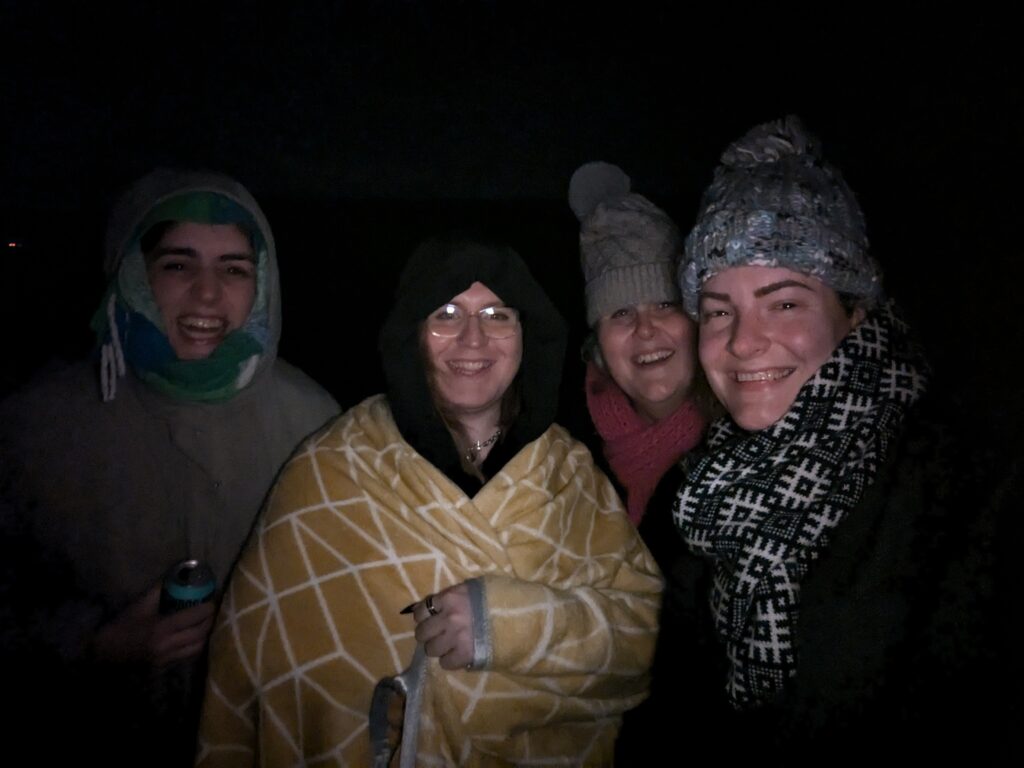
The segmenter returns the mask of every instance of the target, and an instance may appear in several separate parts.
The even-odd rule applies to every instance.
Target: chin
[[[730,415],[735,423],[743,429],[750,432],[760,431],[772,426],[785,416],[786,410],[780,412],[776,409],[742,408],[735,412],[730,411]]]

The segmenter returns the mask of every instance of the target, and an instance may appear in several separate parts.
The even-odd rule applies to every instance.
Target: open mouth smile
[[[674,351],[670,350],[658,350],[637,355],[633,359],[634,364],[640,366],[646,366],[662,362],[668,359],[674,355]]]
[[[453,373],[463,376],[475,376],[487,370],[493,365],[493,361],[487,360],[451,360],[446,363],[448,367]]]
[[[215,317],[191,316],[185,316],[178,319],[177,326],[182,335],[191,340],[202,342],[219,338],[227,332],[227,322],[223,318]]]

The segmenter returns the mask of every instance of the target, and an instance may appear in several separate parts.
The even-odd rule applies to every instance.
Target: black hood
[[[420,349],[421,322],[433,311],[478,281],[494,292],[504,303],[519,310],[523,336],[523,350],[518,379],[521,407],[515,422],[507,429],[500,445],[491,451],[484,466],[484,476],[490,476],[526,444],[540,436],[553,423],[557,407],[567,333],[564,320],[518,254],[508,246],[465,237],[432,238],[419,245],[401,273],[394,305],[380,333],[379,346],[390,405],[397,425],[407,442],[439,469],[462,486],[462,473],[455,443],[434,408]]]

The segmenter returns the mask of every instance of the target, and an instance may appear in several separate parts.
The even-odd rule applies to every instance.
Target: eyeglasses
[[[481,332],[490,339],[502,339],[510,337],[519,330],[519,315],[517,310],[503,306],[488,307],[471,313],[454,304],[445,304],[428,317],[426,323],[427,329],[432,335],[443,338],[455,338],[463,332],[470,317],[476,317],[479,321]]]

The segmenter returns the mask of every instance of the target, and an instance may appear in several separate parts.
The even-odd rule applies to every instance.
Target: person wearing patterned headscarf
[[[458,236],[424,241],[402,272],[394,305],[379,338],[388,391],[358,405],[304,445],[286,467],[233,576],[211,644],[210,674],[202,719],[198,765],[399,765],[609,765],[622,713],[643,700],[655,637],[662,584],[657,567],[586,448],[553,422],[566,341],[564,321],[518,255],[509,247]],[[404,688],[404,716],[387,706],[387,697]]]
[[[98,762],[104,765],[184,766],[192,763],[202,684],[202,656],[212,627],[215,601],[163,616],[158,606],[162,576],[180,561],[196,559],[205,563],[222,587],[278,470],[298,443],[339,411],[332,397],[301,372],[276,357],[281,321],[276,250],[270,226],[252,195],[236,180],[214,173],[158,169],[127,189],[111,212],[105,260],[108,288],[93,319],[98,359],[72,365],[36,381],[0,406],[0,640],[13,663],[4,681],[19,704],[14,720],[33,763]],[[45,738],[59,729],[61,740]]]
[[[690,552],[689,580],[674,587],[691,600],[691,640],[679,650],[691,671],[676,682],[707,753],[804,765],[835,751],[848,759],[873,755],[880,745],[909,756],[936,725],[970,721],[963,698],[978,684],[969,656],[980,649],[988,554],[979,541],[977,519],[959,513],[946,432],[928,407],[929,366],[895,303],[882,291],[881,270],[869,251],[861,208],[839,172],[822,157],[818,144],[796,117],[757,126],[727,149],[703,198],[678,271],[684,306],[699,325],[699,357],[709,383],[728,414],[711,425],[705,449],[688,456],[673,515]],[[975,748],[967,739],[951,738],[942,744],[951,753]],[[956,573],[972,582],[956,584]]]

